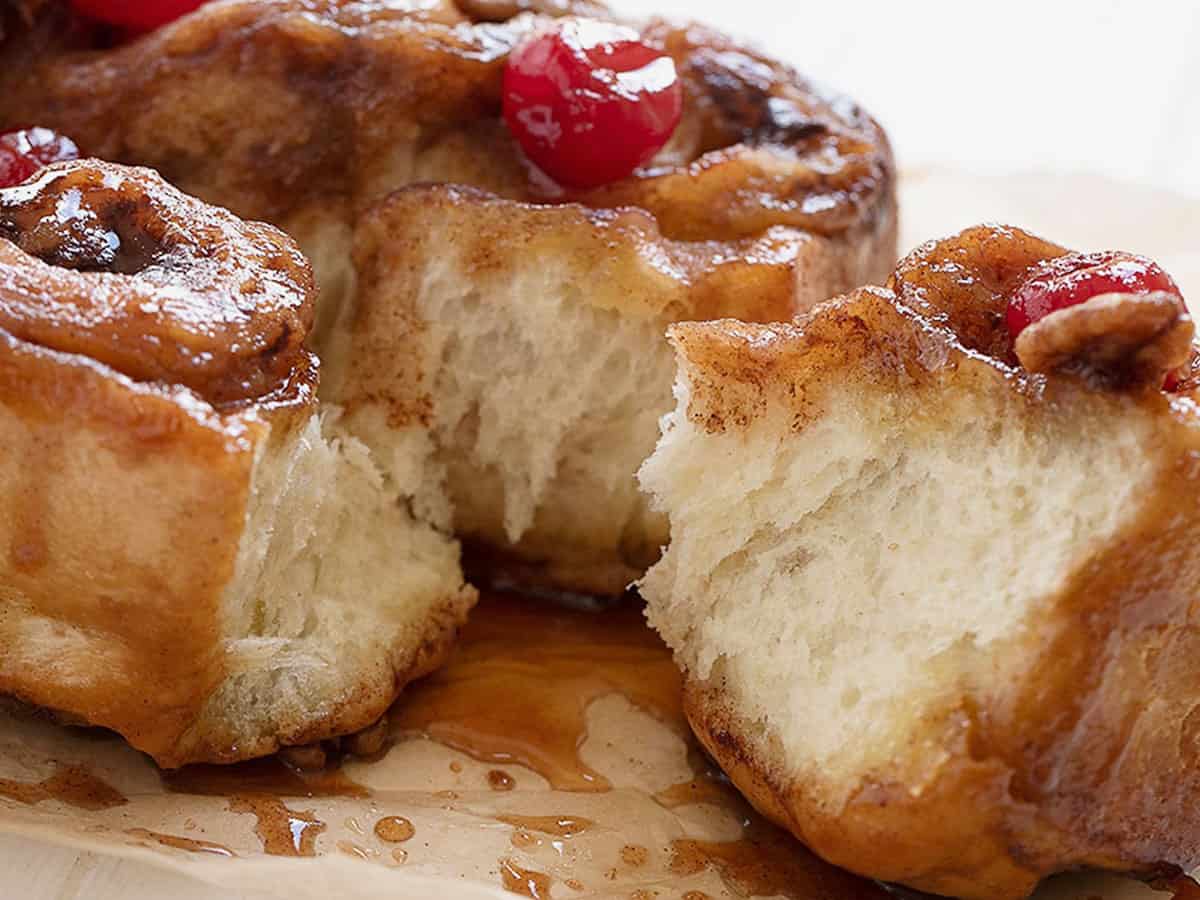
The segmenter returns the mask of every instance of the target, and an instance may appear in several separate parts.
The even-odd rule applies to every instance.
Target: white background
[[[954,3],[929,0],[850,0],[613,0],[616,7],[638,15],[661,14],[704,21],[749,38],[808,75],[858,99],[889,130],[901,166],[909,170],[931,165],[987,172],[1040,171],[1096,173],[1186,191],[1200,198],[1200,2],[1085,0],[966,0]]]

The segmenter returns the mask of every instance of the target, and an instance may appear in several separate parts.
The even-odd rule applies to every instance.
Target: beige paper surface
[[[607,623],[574,611],[548,610],[535,636],[524,619],[534,607],[488,602],[455,663],[405,701],[393,721],[393,743],[382,760],[346,762],[334,776],[286,781],[271,767],[184,776],[173,791],[152,764],[112,736],[57,727],[43,720],[0,714],[0,898],[229,898],[505,897],[504,887],[540,897],[729,898],[752,895],[838,899],[885,897],[876,887],[829,869],[761,823],[705,767],[679,720],[672,670],[664,652],[627,611]],[[945,173],[913,173],[904,189],[904,247],[980,220],[1008,220],[1080,248],[1122,247],[1157,257],[1191,296],[1200,298],[1200,203],[1090,178],[1046,176],[984,179]],[[1114,880],[1067,878],[1045,888],[1045,897],[1137,897],[1146,889]]]

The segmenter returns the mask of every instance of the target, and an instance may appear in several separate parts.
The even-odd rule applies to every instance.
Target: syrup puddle
[[[578,751],[586,735],[586,711],[591,702],[612,692],[626,696],[631,703],[686,734],[680,699],[680,677],[664,645],[646,625],[639,606],[628,602],[597,612],[570,609],[540,601],[493,595],[485,599],[465,628],[451,664],[411,688],[392,713],[396,733],[403,736],[425,736],[483,762],[522,765],[543,776],[556,791],[601,792],[611,789],[609,781],[580,761]]]
[[[53,800],[82,810],[99,811],[127,804],[127,798],[103,781],[81,768],[70,766],[60,766],[54,774],[41,782],[29,783],[0,779],[0,795],[20,803],[33,806],[45,801]]]
[[[315,850],[316,839],[326,828],[325,824],[314,817],[313,811],[293,811],[277,798],[268,796],[249,794],[232,797],[228,803],[231,812],[253,814],[256,819],[255,832],[261,841],[264,853],[276,856],[299,857],[312,857],[316,855]]]

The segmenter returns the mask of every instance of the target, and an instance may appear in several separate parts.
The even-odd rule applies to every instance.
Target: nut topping
[[[1025,328],[1016,339],[1015,350],[1021,365],[1030,372],[1073,371],[1082,372],[1125,385],[1145,383],[1160,387],[1168,374],[1187,363],[1191,356],[1194,325],[1182,299],[1174,292],[1156,291],[1148,293],[1108,293],[1095,296],[1080,304],[1055,311]]]

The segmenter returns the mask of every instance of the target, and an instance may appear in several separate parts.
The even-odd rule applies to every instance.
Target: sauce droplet
[[[202,840],[167,834],[160,833],[141,828],[132,828],[125,831],[128,835],[147,841],[152,841],[160,845],[193,853],[209,854],[231,858],[237,856],[234,852],[220,844]]]
[[[374,828],[375,835],[383,841],[391,843],[400,843],[410,840],[415,834],[415,828],[409,819],[398,816],[389,816],[379,819]]]
[[[502,770],[492,770],[487,773],[487,778],[490,788],[495,791],[505,792],[513,790],[515,786],[515,780],[506,772]]]
[[[550,896],[551,878],[546,874],[522,868],[510,859],[505,859],[500,862],[501,881],[503,888],[507,891],[537,900],[549,900]]]
[[[339,851],[347,855],[352,856],[367,861],[371,859],[372,852],[358,845],[346,840],[342,840],[337,843],[337,847]]]
[[[497,815],[496,820],[516,827],[560,837],[571,837],[587,830],[595,824],[592,820],[580,817],[558,816],[533,816]]]
[[[230,798],[229,808],[232,812],[253,814],[256,819],[255,833],[259,836],[265,853],[269,855],[293,857],[315,857],[316,838],[326,829],[326,825],[315,817],[312,811],[295,811],[290,809],[278,798],[262,795],[248,794]]]
[[[54,774],[40,782],[28,783],[0,778],[0,795],[26,805],[36,805],[45,801],[55,801],[84,810],[99,811],[126,804],[127,799],[108,784],[81,768],[70,766],[60,766]]]

